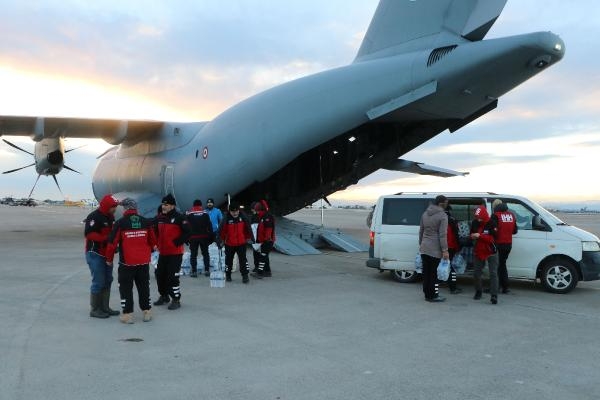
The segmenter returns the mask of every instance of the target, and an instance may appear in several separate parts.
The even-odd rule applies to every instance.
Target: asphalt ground
[[[600,282],[583,283],[569,295],[550,295],[532,283],[514,282],[512,294],[501,296],[499,306],[492,306],[487,297],[478,302],[472,300],[471,279],[460,280],[465,294],[450,296],[445,304],[424,303],[419,284],[403,285],[364,266],[367,254],[352,255],[330,251],[318,256],[292,257],[272,255],[274,277],[242,286],[239,272],[225,289],[210,289],[208,278],[182,278],[183,306],[175,312],[155,306],[153,322],[144,323],[136,306],[136,325],[123,325],[115,318],[100,320],[88,318],[90,274],[84,260],[81,221],[89,210],[55,207],[21,208],[0,206],[0,399],[310,399],[599,399]],[[326,214],[326,226],[338,226],[366,240],[365,212],[335,210]],[[293,216],[310,222],[321,217],[314,209]],[[589,230],[600,231],[600,217],[583,218]],[[113,288],[112,308],[118,305],[116,284]],[[156,298],[154,278],[150,289]]]

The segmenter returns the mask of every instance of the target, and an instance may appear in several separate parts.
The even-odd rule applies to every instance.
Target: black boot
[[[169,303],[170,301],[170,299],[168,295],[164,295],[166,296],[160,296],[158,300],[153,303],[156,306],[161,306]]]
[[[171,303],[168,307],[168,310],[176,310],[180,308],[181,307],[180,300],[181,299],[173,299]]]
[[[241,281],[245,284],[248,284],[249,282],[249,278],[247,273],[243,275],[243,280]]]
[[[226,282],[232,282],[231,272],[226,272]]]
[[[102,294],[102,311],[110,316],[116,316],[120,314],[120,312],[115,310],[112,310],[109,305],[110,299],[110,288],[106,288],[101,292]]]
[[[475,299],[473,300],[480,300],[482,297],[482,292],[480,291],[476,291],[476,292],[473,298]]]
[[[262,270],[257,270],[257,271],[252,273],[252,276],[257,279],[263,279],[263,275],[264,275]]]
[[[193,278],[197,278],[198,276],[197,270],[196,268],[192,268],[191,272],[190,273],[190,277]]]
[[[90,304],[91,306],[90,317],[104,319],[109,318],[108,314],[102,311],[102,293],[92,294],[94,293],[90,294]]]
[[[497,305],[498,303],[498,299],[496,295],[492,295],[491,298],[491,302],[493,305]]]

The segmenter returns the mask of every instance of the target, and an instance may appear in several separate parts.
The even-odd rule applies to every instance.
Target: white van
[[[463,243],[467,246],[471,245],[467,235],[474,211],[480,205],[485,204],[492,215],[491,204],[496,199],[501,199],[516,216],[519,232],[513,239],[513,248],[507,263],[509,278],[535,281],[540,280],[546,290],[555,293],[567,293],[574,289],[579,281],[600,280],[600,241],[595,235],[568,225],[537,204],[523,197],[490,193],[424,193],[414,194],[402,193],[397,195],[384,196],[379,199],[374,210],[371,225],[371,237],[370,258],[367,262],[367,266],[381,271],[390,270],[400,282],[412,282],[416,280],[414,262],[419,249],[418,242],[419,227],[422,214],[438,194],[444,194],[449,200],[454,218],[458,221]],[[469,267],[467,273],[471,272]]]

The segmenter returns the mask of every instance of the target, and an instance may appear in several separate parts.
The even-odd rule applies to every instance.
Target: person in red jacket
[[[106,254],[108,239],[112,229],[114,221],[114,214],[119,203],[118,200],[111,195],[107,195],[101,199],[98,208],[87,216],[85,220],[85,244],[86,260],[90,270],[92,278],[90,301],[91,306],[90,317],[97,318],[107,318],[112,315],[119,315],[118,311],[113,310],[109,308],[111,286],[113,279],[113,268],[106,265]]]
[[[249,282],[248,274],[249,274],[246,252],[246,248],[247,244],[252,243],[252,233],[249,221],[240,215],[240,208],[238,204],[232,203],[229,208],[229,212],[223,220],[219,229],[219,247],[225,247],[226,282],[232,282],[231,278],[234,256],[237,254],[244,285]]]
[[[256,247],[254,257],[258,260],[257,270],[254,276],[259,279],[272,276],[269,255],[273,248],[276,239],[275,234],[275,218],[269,211],[268,203],[264,199],[259,202],[255,203],[254,208],[257,223],[256,236]]]
[[[143,322],[149,322],[152,318],[151,311],[149,266],[152,250],[157,247],[157,241],[151,221],[140,216],[137,211],[137,203],[132,199],[128,198],[120,202],[125,211],[123,217],[114,224],[108,243],[106,255],[106,264],[112,267],[115,253],[119,247],[119,258],[118,279],[122,310],[121,322],[128,324],[134,323],[133,316],[134,305],[133,298],[133,288],[134,282],[138,292],[139,305],[143,313]]]
[[[518,230],[516,217],[501,200],[498,199],[493,202],[494,213],[497,220],[498,227],[496,243],[498,251],[499,259],[498,273],[499,279],[499,285],[503,294],[506,294],[510,292],[507,268],[506,263],[509,256],[512,250],[513,235],[517,234]]]
[[[448,249],[451,263],[450,274],[448,281],[448,286],[450,290],[450,293],[454,295],[462,293],[462,289],[457,287],[457,275],[456,271],[452,265],[452,261],[456,254],[460,253],[460,248],[458,226],[457,222],[451,213],[452,208],[449,204],[446,209],[446,213],[448,217],[448,230],[447,235]]]
[[[480,300],[482,296],[482,272],[487,260],[490,276],[490,291],[492,304],[498,304],[498,256],[495,244],[495,239],[497,232],[497,227],[496,218],[490,218],[489,214],[485,205],[481,205],[475,211],[475,218],[472,223],[471,230],[471,238],[475,240],[474,251],[474,279],[476,292],[474,296],[474,300]]]
[[[169,310],[175,310],[180,308],[181,292],[179,275],[180,273],[184,250],[184,244],[188,241],[190,233],[189,224],[185,216],[176,211],[176,200],[172,194],[169,194],[162,199],[162,213],[156,218],[156,224],[159,254],[160,253],[157,267],[155,275],[157,280],[157,284],[160,297],[153,305],[160,306],[169,303],[169,294],[172,300],[168,307]]]

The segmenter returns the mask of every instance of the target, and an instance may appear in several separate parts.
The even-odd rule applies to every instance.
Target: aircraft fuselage
[[[352,184],[447,129],[469,123],[470,118],[496,104],[498,98],[564,57],[565,46],[561,39],[552,33],[543,32],[478,42],[467,42],[356,63],[296,80],[263,92],[240,103],[205,124],[165,124],[158,137],[129,146],[125,143],[109,151],[99,162],[94,174],[93,185],[96,196],[108,193],[152,194],[159,196],[173,192],[182,208],[189,208],[195,198],[224,199],[224,193],[239,196],[241,201],[251,201],[257,196],[269,198],[278,212],[284,215]]]

